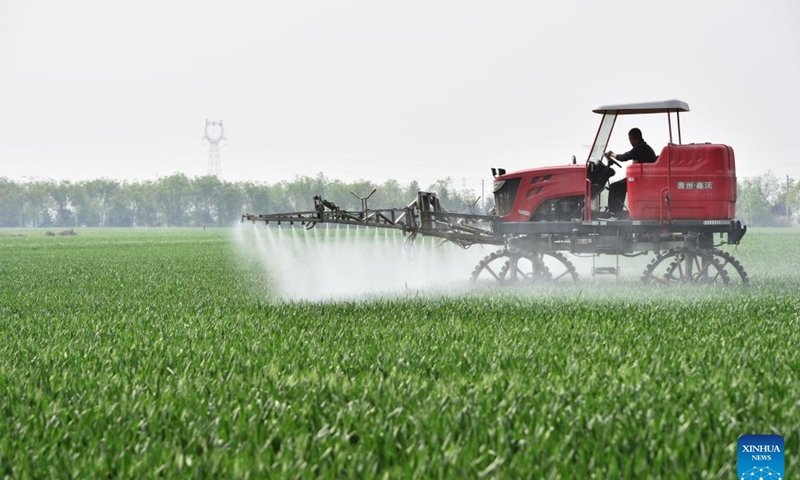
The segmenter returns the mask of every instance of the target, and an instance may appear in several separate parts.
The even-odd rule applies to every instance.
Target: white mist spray
[[[472,270],[479,260],[490,251],[478,245],[466,250],[448,242],[442,243],[433,238],[418,237],[414,242],[408,242],[402,233],[395,230],[332,225],[319,225],[310,230],[282,225],[246,224],[236,229],[236,242],[248,258],[256,258],[272,280],[272,289],[278,296],[288,300],[302,300],[323,301],[382,295],[390,295],[467,288]]]

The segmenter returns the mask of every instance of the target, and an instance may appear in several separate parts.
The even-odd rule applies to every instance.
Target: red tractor
[[[602,118],[586,163],[528,169],[509,173],[493,167],[496,215],[479,215],[449,212],[442,209],[434,192],[419,192],[417,199],[406,207],[374,210],[367,207],[368,197],[361,198],[361,211],[345,211],[319,196],[314,198],[314,211],[243,216],[241,220],[300,223],[309,228],[323,222],[400,229],[412,238],[419,234],[438,237],[466,247],[476,243],[503,246],[479,262],[472,274],[473,281],[489,280],[503,284],[578,281],[577,271],[565,253],[592,258],[591,275],[620,273],[619,258],[654,254],[641,279],[645,283],[748,284],[747,274],[735,257],[717,247],[723,244],[738,245],[747,228],[735,219],[736,183],[734,154],[731,147],[719,144],[681,144],[680,113],[689,111],[688,104],[678,100],[601,106],[594,109]],[[624,170],[628,196],[628,218],[609,218],[601,205],[602,194],[619,164],[605,154],[618,115],[667,114],[670,141],[661,151],[654,163],[633,163]],[[597,267],[595,261],[601,255],[617,256],[615,266]],[[675,120],[677,142],[673,138],[673,116]]]

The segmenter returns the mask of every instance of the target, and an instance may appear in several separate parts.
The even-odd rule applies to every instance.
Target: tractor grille
[[[494,194],[497,211],[497,215],[502,216],[508,215],[512,210],[520,182],[520,178],[516,178],[504,181],[500,186],[496,185]]]

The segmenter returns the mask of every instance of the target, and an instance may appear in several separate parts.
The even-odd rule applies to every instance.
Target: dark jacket
[[[656,160],[656,155],[653,149],[643,140],[641,140],[629,151],[622,154],[616,154],[616,161],[625,161],[632,160],[636,163],[654,163]]]

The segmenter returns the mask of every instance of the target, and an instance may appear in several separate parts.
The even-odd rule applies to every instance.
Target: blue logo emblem
[[[784,480],[784,438],[779,435],[741,435],[738,440],[738,479],[743,480]]]

